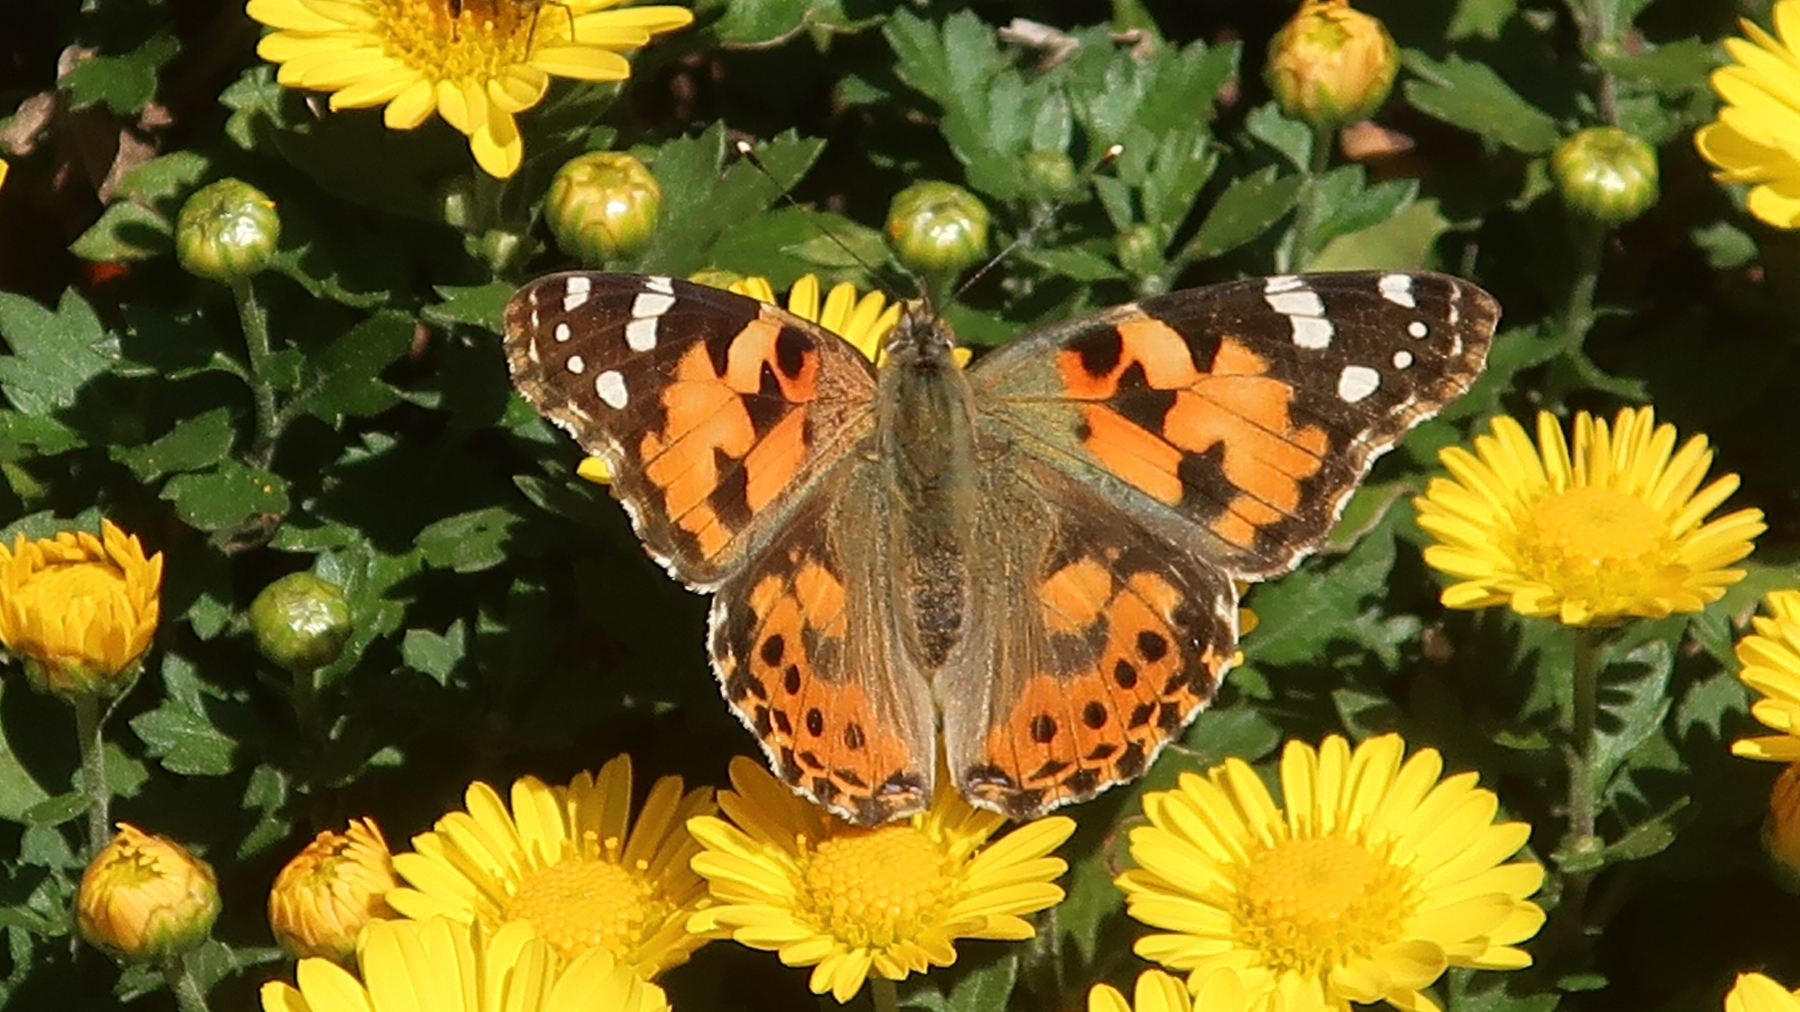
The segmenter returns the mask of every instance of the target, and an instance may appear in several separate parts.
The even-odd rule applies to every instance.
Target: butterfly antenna
[[[953,297],[958,297],[971,288],[991,270],[1019,248],[1034,242],[1055,220],[1066,201],[1059,199],[1042,204],[1031,224],[955,289]],[[1108,147],[1080,178],[1080,182],[1084,185],[1090,181],[1105,167],[1117,159],[1124,149],[1122,144],[1115,143]]]
[[[901,298],[881,279],[877,269],[833,232],[808,220],[816,232],[841,250],[852,260],[866,271],[869,277],[875,281],[894,302]],[[779,196],[786,206],[801,209],[799,203],[793,199],[786,189],[757,155],[748,141],[740,138],[732,143],[739,156],[759,171],[777,187]]]

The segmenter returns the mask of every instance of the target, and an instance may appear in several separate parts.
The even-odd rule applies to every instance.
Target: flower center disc
[[[384,15],[380,19],[385,51],[410,67],[427,72],[436,80],[491,77],[501,68],[527,59],[540,7],[549,4],[525,0],[383,0]]]
[[[1531,575],[1562,590],[1562,597],[1606,597],[1610,588],[1626,581],[1636,584],[1664,567],[1668,553],[1667,527],[1651,507],[1638,498],[1606,487],[1578,487],[1548,496],[1530,507],[1520,531],[1521,558]]]
[[[647,923],[660,907],[644,880],[615,863],[572,857],[528,875],[506,907],[507,919],[524,919],[565,958],[571,958],[598,945],[628,960],[642,938]]]
[[[1262,952],[1271,969],[1312,975],[1362,956],[1399,937],[1409,906],[1406,900],[1407,874],[1348,841],[1336,836],[1286,841],[1263,853],[1249,865],[1239,892],[1238,929],[1246,946]]]
[[[803,873],[803,891],[824,930],[853,945],[884,945],[910,937],[946,897],[948,883],[944,880],[940,850],[927,836],[910,826],[900,825],[826,839],[818,845]]]

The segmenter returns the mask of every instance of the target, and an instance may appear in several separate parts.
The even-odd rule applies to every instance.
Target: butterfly
[[[1321,542],[1377,455],[1467,389],[1482,370],[1500,310],[1481,288],[1439,273],[1366,272],[1248,279],[1147,298],[1037,330],[960,368],[949,329],[921,305],[910,305],[885,340],[881,367],[821,326],[750,298],[663,276],[570,271],[530,281],[507,304],[504,344],[515,386],[534,407],[609,465],[617,495],[649,553],[689,588],[713,595],[707,646],[726,700],[760,742],[774,771],[797,791],[851,822],[869,826],[924,810],[942,774],[972,803],[1024,820],[1138,777],[1213,697],[1237,647],[1239,585],[1288,571]]]

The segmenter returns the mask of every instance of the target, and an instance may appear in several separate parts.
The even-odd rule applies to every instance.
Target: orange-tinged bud
[[[376,823],[366,819],[351,820],[345,832],[323,831],[281,870],[269,894],[269,921],[276,939],[298,957],[323,957],[343,963],[354,953],[359,932],[369,921],[397,916],[384,898],[388,890],[400,885],[393,871],[389,849]]]
[[[1285,113],[1322,131],[1365,120],[1387,99],[1398,69],[1398,52],[1393,40],[1379,20],[1350,8],[1348,0],[1308,0],[1272,40],[1264,76]]]
[[[37,688],[67,698],[85,695],[114,696],[132,683],[159,622],[162,554],[146,558],[139,540],[104,519],[101,534],[63,531],[53,538],[28,542],[21,533],[10,547],[0,543],[0,642],[22,660],[29,680]]]
[[[1788,765],[1778,776],[1771,791],[1762,837],[1764,849],[1776,879],[1787,891],[1800,893],[1800,762]]]
[[[221,909],[215,874],[209,864],[167,838],[147,834],[126,823],[118,823],[118,834],[89,864],[82,877],[76,901],[77,923],[84,939],[122,963],[155,962],[188,950],[205,941]]]

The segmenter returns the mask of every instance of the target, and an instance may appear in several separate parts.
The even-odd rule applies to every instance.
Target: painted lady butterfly
[[[1498,316],[1498,304],[1478,287],[1435,273],[1349,273],[1246,280],[1148,298],[1031,333],[959,369],[947,327],[914,306],[887,337],[881,369],[843,340],[774,306],[668,277],[576,272],[547,276],[520,289],[505,310],[506,350],[517,389],[614,470],[614,488],[650,553],[693,590],[715,593],[708,646],[725,695],[787,783],[854,823],[874,824],[921,810],[930,799],[940,751],[959,791],[975,803],[1024,819],[1137,777],[1212,697],[1237,648],[1238,582],[1286,572],[1322,540],[1375,457],[1470,386],[1482,369]]]

